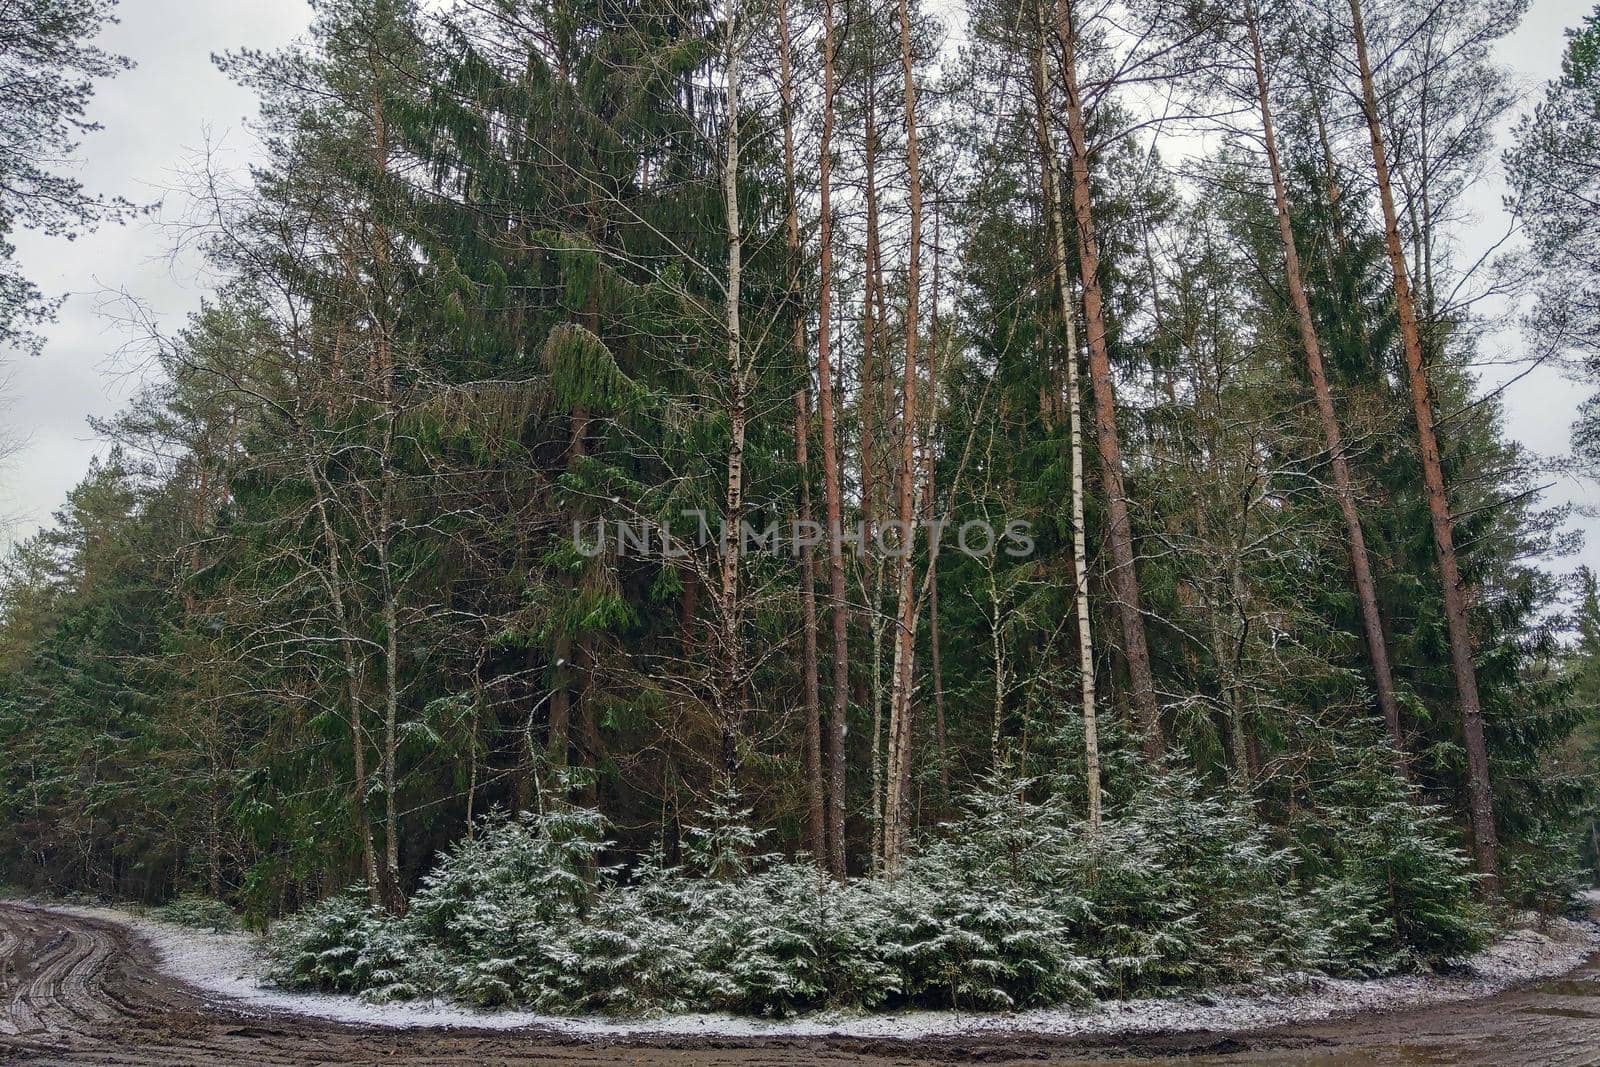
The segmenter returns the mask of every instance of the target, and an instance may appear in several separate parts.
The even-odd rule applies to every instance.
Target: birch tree
[[[1062,334],[1070,468],[1073,594],[1078,643],[1081,711],[1083,720],[1089,824],[1097,828],[1101,818],[1101,791],[1094,653],[1090,606],[1087,543],[1084,513],[1084,465],[1076,303],[1068,270],[1066,219],[1061,207],[1060,180],[1052,126],[1053,107],[1046,47],[1045,13],[1042,3],[1036,10],[1037,44],[1034,57],[1034,98],[1041,171],[1041,193],[1047,215],[1052,257],[1052,274],[1056,287]]]

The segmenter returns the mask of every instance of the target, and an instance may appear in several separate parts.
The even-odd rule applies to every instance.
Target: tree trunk
[[[546,759],[551,778],[545,787],[547,803],[566,803],[570,796],[569,756],[572,746],[572,728],[575,693],[573,664],[577,654],[573,635],[562,631],[556,636],[553,649],[554,658],[549,705]],[[578,404],[569,416],[568,445],[565,466],[569,470],[586,455],[586,441],[589,421],[586,408]],[[592,311],[593,295],[585,315],[592,334],[599,324]],[[575,584],[568,578],[569,594]],[[578,643],[584,640],[580,633]]]
[[[345,688],[350,727],[355,781],[352,814],[358,830],[369,900],[375,907],[384,903],[367,800],[370,784],[366,758],[366,742],[360,668],[348,621],[339,566],[339,544],[328,513],[322,483],[308,452],[304,457],[304,467],[317,495],[316,508],[328,561],[326,587],[340,636],[339,640],[345,676]]]
[[[786,238],[790,261],[794,351],[803,382],[795,392],[795,442],[799,487],[799,525],[809,531],[812,520],[809,461],[810,375],[805,326],[798,281],[802,262],[796,188],[793,116],[794,104],[790,32],[786,1],[779,0],[777,10],[780,39],[780,66],[784,137],[785,192],[787,213]],[[809,542],[799,545],[801,579],[803,711],[805,723],[805,753],[808,841],[816,864],[827,865],[827,839],[821,748],[820,688],[818,664],[818,622],[815,593],[815,561]]]
[[[1405,752],[1398,707],[1372,571],[1342,438],[1304,285],[1279,156],[1255,8],[1252,2],[1245,7],[1266,153],[1272,179],[1279,232],[1283,246],[1288,287],[1332,471],[1336,495],[1345,526],[1354,583],[1358,599],[1378,703],[1397,753]]]
[[[891,873],[896,872],[909,823],[913,705],[912,690],[915,632],[918,612],[913,584],[915,535],[915,457],[916,445],[922,195],[916,107],[916,92],[908,0],[898,0],[904,101],[909,209],[909,238],[906,305],[904,315],[905,341],[901,417],[900,464],[896,513],[898,526],[896,645],[890,709],[888,795],[885,814],[885,860]]]
[[[578,681],[576,701],[577,719],[576,741],[586,773],[578,794],[581,804],[594,809],[599,806],[600,786],[599,771],[606,757],[605,745],[599,731],[596,703],[590,694],[594,683],[595,663],[592,638],[584,634],[579,639],[574,650],[574,666]]]
[[[398,672],[398,593],[395,587],[391,555],[390,534],[393,518],[393,473],[390,460],[393,438],[393,413],[391,409],[385,432],[379,528],[377,544],[382,600],[381,612],[384,629],[384,710],[381,773],[385,796],[385,860],[383,886],[387,908],[397,913],[404,912],[405,900],[400,887],[399,864],[399,818],[397,798],[398,718],[399,691]]]
[[[849,693],[847,624],[848,614],[843,557],[842,494],[834,409],[834,378],[830,352],[832,263],[831,216],[831,141],[834,117],[834,49],[832,0],[824,0],[823,68],[824,72],[823,119],[819,152],[819,211],[818,380],[828,552],[829,587],[833,653],[828,763],[828,864],[835,877],[844,878],[847,869],[844,843],[845,751]]]
[[[875,868],[883,859],[885,791],[883,785],[883,643],[887,620],[883,611],[884,557],[878,549],[880,511],[875,454],[880,426],[892,424],[893,415],[884,402],[885,382],[877,367],[878,344],[887,338],[887,318],[880,234],[877,177],[878,130],[875,89],[878,81],[872,48],[866,50],[866,96],[864,140],[865,186],[865,235],[861,389],[858,405],[861,425],[860,465],[862,492],[862,534],[860,552],[871,560],[864,581],[864,623],[871,642],[869,696],[872,722],[870,746],[872,853]]]
[[[1082,433],[1076,322],[1071,287],[1068,279],[1065,220],[1061,206],[1055,151],[1049,125],[1049,98],[1043,22],[1043,6],[1036,10],[1040,22],[1035,63],[1036,115],[1041,154],[1042,192],[1052,237],[1053,271],[1058,290],[1065,349],[1067,406],[1071,479],[1072,544],[1074,575],[1074,599],[1079,651],[1080,691],[1084,728],[1087,817],[1091,828],[1098,828],[1101,821],[1101,784],[1093,643],[1088,588]]]
[[[1360,0],[1349,0],[1355,45],[1362,84],[1363,105],[1373,152],[1375,175],[1384,216],[1386,244],[1392,268],[1394,291],[1418,436],[1423,473],[1441,578],[1454,678],[1461,707],[1464,744],[1467,753],[1469,809],[1477,867],[1486,893],[1495,895],[1499,888],[1497,840],[1482,712],[1478,692],[1467,609],[1453,541],[1454,534],[1437,438],[1427,375],[1399,227],[1369,59]]]
[[[571,694],[570,681],[573,644],[570,635],[562,633],[555,639],[551,690],[550,694],[546,751],[547,768],[552,777],[546,788],[547,795],[552,800],[565,797],[565,783],[559,780],[568,768],[571,739]]]
[[[876,71],[868,69],[864,112],[865,242],[863,265],[862,338],[859,412],[861,437],[859,454],[864,548],[871,545],[879,515],[875,455],[879,430],[878,420],[880,395],[877,349],[881,339],[884,316],[880,313],[882,277],[877,180],[877,118],[875,98]]]
[[[936,463],[935,444],[939,414],[941,332],[939,319],[941,286],[940,267],[941,262],[939,197],[936,188],[934,204],[934,261],[932,292],[931,339],[927,364],[929,389],[927,429],[924,438],[924,467],[922,513],[927,522],[936,521]],[[930,524],[928,561],[925,576],[930,628],[930,679],[934,709],[935,746],[939,772],[941,805],[948,806],[950,786],[940,642],[937,562],[940,548],[939,540]]]
[[[380,217],[372,228],[372,251],[377,289],[373,302],[374,347],[368,373],[375,378],[383,414],[380,465],[379,515],[374,541],[379,568],[380,612],[385,632],[383,651],[384,706],[383,741],[380,757],[380,777],[385,793],[384,834],[384,865],[381,873],[382,893],[389,911],[403,913],[406,902],[400,885],[399,864],[399,820],[397,786],[399,680],[398,676],[398,598],[391,554],[397,477],[393,465],[396,426],[395,359],[387,312],[387,289],[391,250],[387,226]],[[387,115],[381,97],[372,100],[373,162],[379,173],[387,173],[388,159]]]
[[[1143,618],[1116,416],[1115,390],[1107,347],[1102,293],[1099,280],[1099,252],[1093,218],[1085,118],[1076,69],[1076,31],[1073,19],[1073,0],[1057,0],[1058,32],[1064,53],[1063,84],[1067,100],[1067,126],[1072,151],[1071,168],[1073,212],[1078,233],[1078,248],[1096,429],[1108,515],[1107,537],[1112,557],[1112,574],[1131,685],[1131,696],[1143,736],[1143,750],[1148,759],[1160,757],[1164,744]]]
[[[995,561],[986,557],[984,561],[988,596],[988,616],[991,658],[993,663],[993,673],[989,765],[991,774],[999,774],[1002,760],[1001,745],[1008,682],[1005,657],[1004,636],[1005,619],[995,577]]]
[[[746,370],[743,361],[740,315],[741,255],[740,211],[738,201],[738,167],[739,51],[735,10],[730,10],[727,21],[726,118],[726,151],[722,176],[728,248],[726,307],[727,354],[731,387],[730,408],[731,440],[728,451],[721,561],[722,666],[718,697],[721,704],[722,769],[732,780],[738,765],[738,740],[743,712],[742,639],[739,580],[741,545],[740,526],[743,516],[743,457],[746,435]]]

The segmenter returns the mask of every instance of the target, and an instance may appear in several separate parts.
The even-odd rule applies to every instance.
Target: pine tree
[[[1560,76],[1546,87],[1544,100],[1515,127],[1515,144],[1505,155],[1515,188],[1515,207],[1530,232],[1534,262],[1540,273],[1533,326],[1543,345],[1579,350],[1591,375],[1600,343],[1600,300],[1595,279],[1600,272],[1600,249],[1595,222],[1596,180],[1595,155],[1600,128],[1600,8],[1569,31]],[[1585,459],[1592,461],[1596,451],[1595,402],[1591,400],[1585,410],[1584,422],[1576,436]]]
[[[0,349],[38,352],[43,340],[32,330],[51,320],[61,301],[49,298],[12,263],[16,248],[9,238],[20,229],[69,238],[107,222],[120,222],[142,211],[125,198],[105,198],[86,191],[81,182],[62,171],[62,163],[77,154],[80,136],[100,128],[84,117],[97,81],[131,68],[131,61],[89,43],[115,18],[116,0],[25,0],[8,10],[0,23],[0,94],[5,116],[0,121],[0,173],[6,175],[0,197]]]
[[[1093,397],[1097,442],[1101,460],[1101,478],[1107,498],[1108,541],[1113,559],[1113,581],[1132,693],[1132,699],[1140,717],[1146,755],[1153,759],[1160,755],[1164,745],[1142,609],[1117,422],[1115,391],[1107,347],[1107,330],[1102,289],[1099,240],[1096,233],[1090,179],[1088,126],[1079,70],[1081,30],[1072,0],[1058,0],[1056,32],[1062,52],[1062,86],[1066,98],[1067,126],[1071,153],[1070,180],[1084,307],[1089,374]]]
[[[1350,14],[1363,94],[1363,109],[1370,135],[1375,174],[1385,225],[1385,237],[1393,275],[1395,298],[1443,593],[1452,662],[1468,761],[1469,805],[1477,862],[1488,892],[1495,892],[1497,877],[1497,841],[1483,721],[1462,582],[1455,550],[1454,526],[1442,470],[1433,408],[1416,312],[1388,170],[1387,156],[1359,0],[1350,0]]]

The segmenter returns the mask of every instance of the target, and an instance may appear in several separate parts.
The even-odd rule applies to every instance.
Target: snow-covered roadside
[[[530,1028],[578,1036],[609,1037],[647,1036],[919,1038],[979,1034],[1024,1033],[1095,1037],[1181,1031],[1243,1031],[1360,1012],[1413,1008],[1487,997],[1515,985],[1561,976],[1583,963],[1600,945],[1600,926],[1593,922],[1551,921],[1541,930],[1517,929],[1470,959],[1452,976],[1405,976],[1364,981],[1315,978],[1276,984],[1295,991],[1259,989],[1102,1003],[1084,1008],[1043,1009],[1004,1014],[919,1011],[875,1015],[824,1013],[793,1020],[765,1021],[718,1014],[690,1014],[629,1021],[549,1016],[526,1012],[479,1012],[440,1002],[370,1005],[353,997],[288,992],[261,985],[256,939],[248,934],[203,932],[110,908],[53,906],[61,912],[126,925],[154,947],[167,974],[244,1007],[288,1012],[344,1022],[391,1027],[447,1027],[504,1030]],[[1589,893],[1590,904],[1600,907],[1600,892]]]

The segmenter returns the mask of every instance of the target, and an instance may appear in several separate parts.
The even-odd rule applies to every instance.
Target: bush
[[[1297,967],[1304,961],[1305,917],[1294,896],[1295,855],[1291,850],[1273,847],[1246,800],[1234,794],[1206,797],[1193,775],[1170,773],[1151,777],[1125,809],[1086,844],[1076,858],[1075,874],[1088,899],[1082,937],[1098,949],[1117,996],[1177,987],[1240,981]]]
[[[1017,882],[987,882],[937,856],[911,861],[903,877],[889,887],[890,919],[881,948],[883,959],[899,971],[899,990],[909,999],[929,1006],[1002,1010],[1092,1000],[1102,974],[1097,963],[1075,952],[1068,920]]]
[[[514,820],[499,812],[487,816],[476,835],[458,843],[423,881],[403,924],[412,936],[440,951],[445,962],[443,991],[480,1007],[546,999],[541,995],[564,963],[558,947],[569,930],[580,926],[592,903],[602,871],[597,860],[605,843],[606,825],[600,814],[587,809],[562,807]]]
[[[1413,800],[1404,781],[1385,771],[1344,780],[1333,788],[1318,816],[1303,828],[1312,884],[1310,892],[1313,963],[1332,974],[1370,976],[1433,966],[1481,948],[1492,928],[1477,898],[1477,878],[1465,854],[1453,843],[1450,821],[1439,808]]]
[[[286,988],[365,994],[370,1000],[410,999],[425,992],[416,979],[426,971],[425,959],[431,955],[409,932],[403,923],[367,905],[365,887],[355,886],[275,925],[269,939],[267,979]]]
[[[1585,867],[1581,843],[1571,835],[1555,831],[1537,831],[1528,835],[1519,847],[1503,848],[1501,854],[1502,891],[1506,900],[1514,905],[1548,915],[1584,911],[1576,894],[1592,885],[1593,871]]]
[[[692,980],[702,1002],[726,1011],[780,1017],[832,1003],[853,1006],[880,1001],[894,986],[894,975],[879,961],[875,935],[867,925],[880,917],[871,900],[849,887],[834,887],[827,877],[809,865],[780,862],[735,882],[684,881],[681,895],[687,905],[679,914],[680,931],[696,954],[697,966]],[[830,901],[849,900],[856,908],[828,915]],[[865,971],[866,979],[846,975],[853,968]]]
[[[827,1007],[867,1009],[905,1005],[1006,1010],[1257,979],[1314,965],[1339,974],[1386,972],[1458,955],[1480,943],[1487,928],[1472,896],[1473,879],[1437,811],[1413,805],[1402,784],[1390,783],[1388,796],[1330,808],[1296,846],[1275,843],[1244,796],[1207,794],[1191,774],[1153,773],[1093,832],[1055,798],[1033,799],[1039,784],[997,776],[972,797],[961,817],[920,842],[895,877],[836,882],[809,864],[760,853],[761,841],[732,797],[723,797],[684,837],[684,866],[669,865],[658,848],[625,879],[600,865],[607,829],[598,814],[569,806],[513,820],[497,813],[442,857],[401,919],[374,912],[356,889],[318,905],[274,930],[272,974],[281,984],[388,997],[440,994],[479,1005],[521,1005],[548,1012],[634,1014],[695,1009],[781,1017]]]
[[[647,859],[631,886],[608,885],[597,897],[586,923],[576,924],[561,934],[549,954],[556,965],[547,975],[535,1003],[544,1009],[633,1015],[657,1011],[679,1011],[698,1006],[692,999],[699,963],[696,946],[685,941],[676,917],[687,884],[666,867],[658,851]]]
[[[222,902],[204,896],[182,896],[154,910],[156,918],[183,926],[220,931],[236,930],[239,924],[238,917],[230,907]]]

